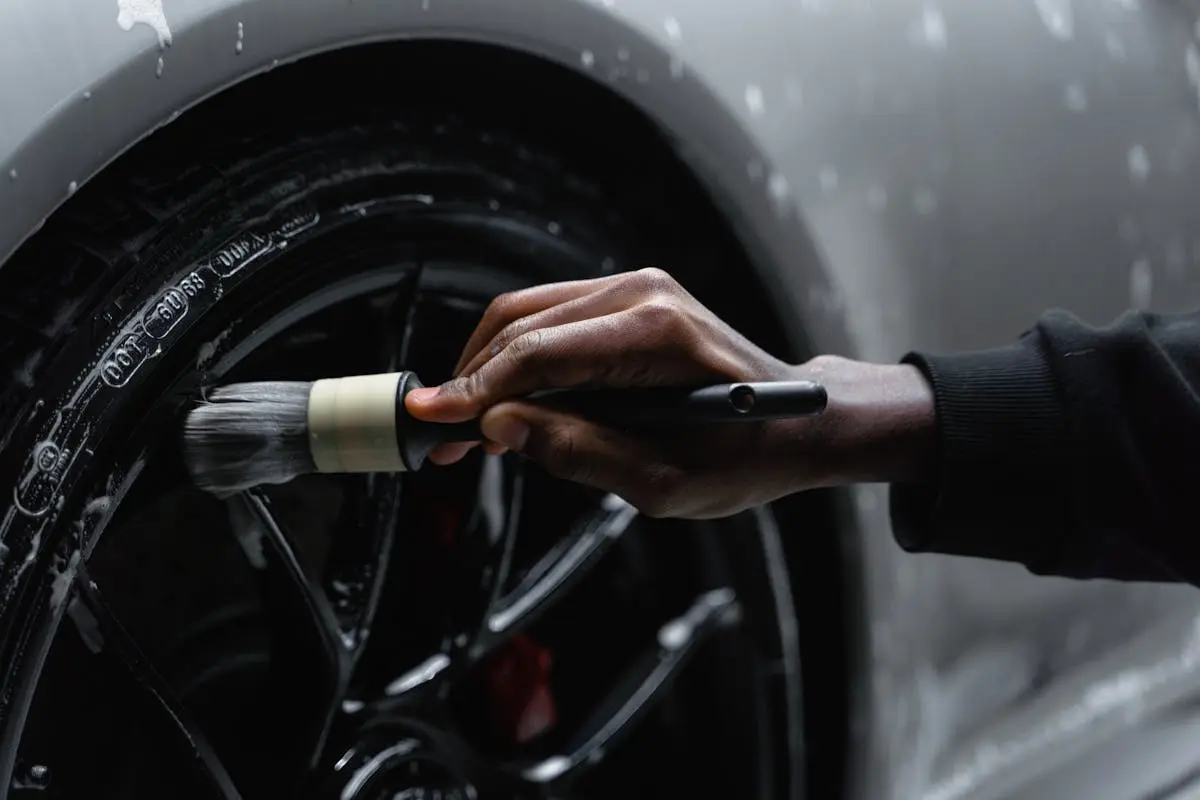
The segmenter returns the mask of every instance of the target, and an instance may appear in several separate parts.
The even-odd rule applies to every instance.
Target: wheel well
[[[126,152],[57,212],[70,214],[79,199],[103,192],[113,177],[132,174],[157,152],[199,147],[216,130],[250,137],[260,121],[276,127],[294,120],[298,130],[343,119],[365,120],[403,104],[496,122],[532,144],[544,143],[570,162],[587,166],[589,177],[598,177],[611,185],[639,185],[651,180],[671,187],[679,202],[676,218],[728,261],[728,275],[739,277],[721,285],[721,304],[745,311],[728,322],[768,350],[796,362],[813,354],[789,341],[780,320],[761,311],[771,307],[763,280],[751,278],[756,269],[708,191],[679,157],[675,143],[648,117],[609,88],[581,74],[534,56],[488,45],[443,41],[411,41],[357,46],[305,58],[248,79],[200,103]],[[857,633],[855,572],[843,547],[849,537],[790,535],[790,530],[838,530],[839,520],[831,494],[806,493],[781,504],[785,549],[793,566],[794,592],[798,607],[821,610],[800,622],[805,659],[806,740],[812,796],[833,797],[841,783],[849,737],[849,683],[855,671],[846,659]],[[831,563],[846,565],[844,584],[832,588]],[[22,249],[35,245],[36,234]]]

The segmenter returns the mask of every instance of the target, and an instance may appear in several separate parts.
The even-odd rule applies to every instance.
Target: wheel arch
[[[0,83],[0,107],[17,109],[0,127],[0,267],[74,192],[179,116],[212,114],[219,98],[235,87],[250,88],[268,74],[330,55],[344,56],[342,69],[328,78],[355,76],[356,55],[369,49],[472,48],[480,60],[462,64],[464,72],[488,73],[500,60],[522,61],[531,75],[585,82],[623,118],[615,135],[637,132],[634,147],[655,145],[676,159],[728,226],[755,272],[751,279],[764,286],[792,357],[803,358],[815,352],[854,352],[842,310],[829,303],[833,283],[791,200],[772,190],[768,152],[721,90],[711,63],[676,55],[668,34],[603,6],[583,1],[523,0],[518,4],[472,4],[458,0],[408,0],[404,4],[358,0],[333,5],[324,0],[180,0],[179,11],[167,0],[170,46],[160,46],[159,31],[141,23],[126,31],[116,23],[119,3],[76,4],[70,0],[45,0],[35,14],[32,3],[0,10],[0,62],[34,59],[29,44],[57,40],[59,49],[78,54],[24,86]],[[852,616],[859,616],[856,562],[847,587]],[[856,524],[843,507],[836,523],[850,529]],[[211,123],[236,126],[238,119],[217,113]],[[564,98],[573,113],[583,111],[587,103]],[[431,91],[438,91],[438,75],[430,74]],[[785,549],[794,555],[802,545],[795,541]],[[593,119],[580,127],[605,124]]]
[[[655,18],[656,8],[621,10],[584,1],[523,0],[501,6],[454,0],[413,0],[406,3],[219,0],[167,3],[159,24],[145,9],[163,6],[163,0],[81,4],[66,0],[0,8],[0,55],[0,75],[0,108],[10,109],[0,128],[0,265],[75,191],[144,138],[186,111],[202,111],[214,96],[283,64],[376,42],[473,42],[501,52],[533,55],[548,73],[565,70],[579,74],[663,131],[731,225],[773,298],[795,351],[845,352],[852,344],[837,313],[799,313],[823,305],[831,282],[789,199],[771,198],[768,154],[720,86],[720,62],[675,51],[670,26]],[[33,66],[46,57],[47,43],[59,56],[44,69]],[[465,72],[485,70],[484,63],[461,65]]]

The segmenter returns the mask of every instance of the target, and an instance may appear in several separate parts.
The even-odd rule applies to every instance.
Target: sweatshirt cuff
[[[904,550],[983,557],[1024,563],[1034,570],[1055,560],[1069,517],[1070,489],[1064,485],[1067,442],[1066,418],[1053,375],[1035,334],[1030,334],[1014,345],[946,357],[913,352],[901,360],[922,370],[933,389],[939,435],[937,477],[930,485],[893,484],[889,496],[894,537]]]

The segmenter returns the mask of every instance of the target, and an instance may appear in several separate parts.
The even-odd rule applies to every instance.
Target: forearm
[[[1093,328],[1062,312],[1050,312],[1016,345],[983,352],[943,357],[913,354],[909,359],[923,371],[933,389],[938,430],[936,464],[933,481],[892,480],[892,519],[897,540],[908,550],[953,553],[1021,562],[1035,572],[1071,576],[1200,582],[1200,548],[1193,533],[1194,460],[1200,448],[1200,323],[1198,316],[1126,315],[1107,328]]]

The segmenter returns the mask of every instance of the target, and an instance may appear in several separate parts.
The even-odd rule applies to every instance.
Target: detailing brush
[[[265,382],[236,384],[215,389],[187,416],[183,434],[185,459],[198,487],[222,496],[257,485],[281,483],[306,473],[411,472],[420,468],[437,444],[482,440],[478,419],[455,424],[420,421],[408,414],[404,400],[409,391],[423,386],[414,372],[404,372],[325,379],[314,382]],[[622,427],[703,424],[796,417],[820,413],[828,402],[824,387],[806,380],[751,383],[727,383],[694,388],[580,389],[535,392],[525,399],[582,416],[599,423]]]

